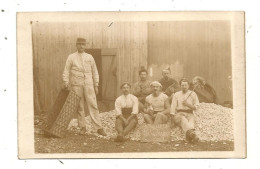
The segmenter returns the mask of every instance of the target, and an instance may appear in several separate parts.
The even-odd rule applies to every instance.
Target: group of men
[[[150,82],[147,78],[148,71],[142,68],[139,72],[140,80],[133,85],[132,94],[130,94],[131,84],[127,83],[123,83],[121,87],[123,94],[117,98],[115,105],[118,118],[116,122],[116,128],[119,133],[115,141],[120,141],[124,140],[124,136],[128,134],[131,130],[135,128],[137,121],[136,114],[139,112],[143,114],[144,119],[147,124],[164,124],[171,123],[172,125],[176,125],[182,128],[186,136],[186,140],[190,142],[196,142],[200,139],[196,135],[194,127],[195,120],[194,118],[193,111],[197,109],[199,102],[198,98],[195,92],[189,90],[189,82],[186,78],[181,79],[179,83],[175,80],[169,77],[171,72],[167,69],[162,71],[162,80]],[[126,131],[123,130],[126,128]],[[127,111],[124,109],[128,109]]]
[[[151,82],[148,79],[148,72],[143,67],[139,72],[140,81],[136,82],[133,86],[131,95],[131,84],[126,82],[121,85],[122,95],[117,98],[115,102],[116,120],[115,124],[118,134],[115,141],[124,141],[127,134],[136,127],[137,123],[138,123],[136,114],[142,113],[145,121],[148,124],[162,124],[171,123],[181,127],[186,135],[186,140],[190,142],[195,142],[199,140],[195,133],[194,126],[194,117],[193,112],[199,104],[198,98],[195,92],[189,90],[189,83],[187,79],[181,79],[179,83],[170,77],[170,70],[166,69],[162,71],[162,80]],[[85,110],[85,103],[89,113],[94,127],[100,135],[106,136],[106,134],[103,130],[99,114],[96,98],[98,91],[99,77],[96,65],[93,57],[89,54],[85,53],[86,45],[86,40],[83,38],[78,38],[76,44],[77,50],[78,51],[68,56],[63,74],[64,88],[69,88],[81,97],[78,112],[78,120],[81,134],[87,133],[86,132]]]

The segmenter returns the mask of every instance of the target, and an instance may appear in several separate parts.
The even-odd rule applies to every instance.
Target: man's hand
[[[172,85],[169,89],[171,93],[174,93],[175,89]]]
[[[182,103],[183,105],[189,107],[189,105],[185,99]]]
[[[95,93],[97,96],[98,94],[98,86],[96,86],[94,87]]]
[[[65,84],[65,82],[62,87],[62,89],[70,90],[69,89],[69,84]]]
[[[186,102],[188,101],[184,100],[182,103],[183,105],[188,107],[193,110],[197,109],[196,108],[196,107]]]
[[[147,113],[153,117],[155,116],[153,111],[152,110]]]
[[[126,126],[127,126],[129,122],[127,122],[129,121],[125,119],[123,120],[125,125]]]

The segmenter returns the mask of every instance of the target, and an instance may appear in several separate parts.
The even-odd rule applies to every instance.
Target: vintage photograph
[[[33,153],[46,155],[53,154],[81,153],[88,154],[105,154],[116,153],[120,159],[120,153],[146,153],[148,158],[150,153],[221,152],[234,152],[236,148],[235,132],[245,133],[244,128],[237,129],[235,115],[245,116],[245,110],[236,111],[236,99],[234,93],[239,91],[234,89],[234,79],[239,79],[241,83],[245,83],[244,76],[239,76],[234,71],[234,45],[233,38],[238,35],[233,30],[234,21],[230,17],[230,12],[221,13],[222,19],[209,17],[210,12],[205,12],[199,17],[194,17],[191,13],[183,19],[166,19],[162,17],[156,17],[156,12],[150,16],[146,14],[142,19],[118,19],[114,19],[79,20],[54,18],[48,19],[31,20],[29,24],[30,30],[32,57],[32,105],[33,111],[31,125],[33,133]],[[245,126],[245,121],[240,121],[241,126]],[[243,37],[244,31],[239,32]],[[241,140],[245,142],[243,134]],[[173,154],[168,158],[175,158]],[[42,13],[43,19],[46,14]],[[20,125],[25,122],[19,121]],[[242,92],[246,89],[241,88]]]

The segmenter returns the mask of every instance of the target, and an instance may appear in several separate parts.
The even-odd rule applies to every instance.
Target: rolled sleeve
[[[116,116],[118,116],[122,114],[122,109],[120,101],[120,98],[117,98],[115,102],[115,106]]]
[[[177,99],[175,93],[172,100],[172,102],[170,110],[170,114],[175,115],[176,114],[177,104]]]
[[[194,91],[193,95],[193,99],[194,105],[196,109],[199,107],[199,100],[196,93]]]
[[[133,105],[132,114],[138,114],[138,104],[139,104],[138,100],[134,95],[133,97]]]
[[[66,62],[65,67],[63,73],[63,80],[64,84],[67,84],[65,85],[69,84],[69,77],[72,64],[71,57],[69,56]]]

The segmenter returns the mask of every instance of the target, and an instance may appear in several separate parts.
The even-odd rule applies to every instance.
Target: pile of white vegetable
[[[223,140],[228,141],[233,141],[233,110],[229,108],[224,107],[211,103],[201,103],[198,109],[194,113],[196,122],[195,127],[196,132],[200,140],[207,141],[219,141]],[[115,129],[115,114],[114,110],[109,112],[100,113],[102,124],[106,133],[109,135],[102,138],[108,139],[116,137],[117,133]],[[139,113],[137,117],[138,117],[138,124],[135,130],[130,133],[127,137],[133,140],[139,141],[141,134],[141,129],[145,123],[142,114]],[[186,139],[185,138],[184,134],[180,128],[176,126],[172,129],[171,133],[172,141],[182,140]],[[96,134],[91,123],[90,117],[88,115],[86,118],[87,125],[86,126],[88,134],[93,134],[99,137],[103,137]],[[77,119],[73,119],[70,123],[68,127],[69,130],[77,132],[78,130],[78,124]]]

